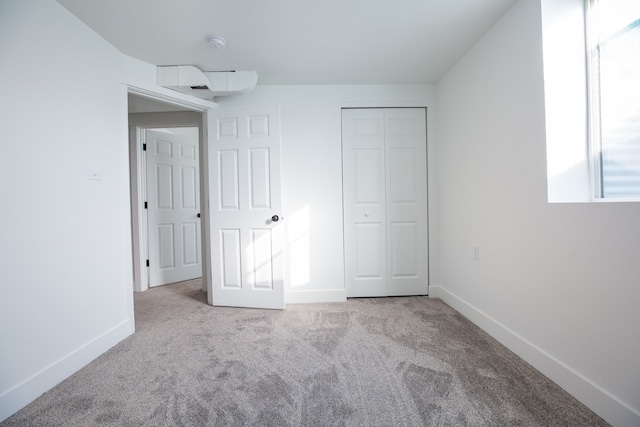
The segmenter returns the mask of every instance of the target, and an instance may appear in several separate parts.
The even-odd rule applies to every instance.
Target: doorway
[[[143,291],[152,286],[176,282],[204,275],[209,271],[203,241],[204,230],[201,224],[207,213],[200,210],[204,192],[202,175],[203,127],[203,111],[130,93],[128,98],[129,106],[130,178],[131,186],[132,237],[134,260],[134,291]],[[176,210],[192,217],[185,221],[171,217],[174,210],[166,209],[169,205],[184,208]],[[153,158],[153,171],[147,168],[147,154],[152,151],[163,159]],[[206,292],[208,280],[204,277],[203,288]],[[167,162],[169,153],[176,154],[171,161]],[[179,165],[186,160],[189,165]],[[179,265],[186,268],[176,269]],[[152,188],[148,192],[148,183]]]
[[[284,308],[283,258],[282,237],[280,187],[280,106],[276,104],[257,106],[243,106],[221,109],[208,106],[199,108],[192,103],[184,102],[171,98],[165,103],[156,101],[166,95],[147,96],[148,91],[137,92],[130,87],[130,107],[142,97],[145,104],[151,103],[160,109],[155,112],[130,110],[129,123],[132,222],[134,262],[134,291],[145,291],[149,285],[149,273],[146,264],[147,256],[145,196],[143,173],[143,134],[148,129],[190,127],[197,127],[199,136],[200,193],[202,274],[202,285],[210,305],[221,305],[263,308]],[[237,140],[239,145],[234,147],[233,140]]]

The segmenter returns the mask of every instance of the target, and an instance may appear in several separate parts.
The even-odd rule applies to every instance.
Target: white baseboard
[[[0,423],[64,380],[128,336],[134,332],[135,328],[132,319],[127,319],[99,336],[93,339],[67,355],[56,361],[0,395]]]
[[[613,426],[640,426],[640,412],[631,407],[561,361],[546,352],[475,307],[441,286],[429,286],[429,297],[442,299],[446,303],[537,369],[572,395]]]
[[[346,302],[346,290],[315,290],[313,291],[285,291],[285,304],[308,303],[340,302]]]

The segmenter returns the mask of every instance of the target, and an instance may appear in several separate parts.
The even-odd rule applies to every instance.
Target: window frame
[[[589,170],[591,179],[592,197],[596,200],[604,200],[602,148],[601,142],[602,138],[600,122],[601,118],[600,114],[599,65],[600,60],[599,47],[599,37],[597,19],[598,14],[599,0],[585,0],[585,31],[586,53],[587,107],[587,131],[589,160]]]
[[[587,118],[587,151],[589,158],[588,164],[592,193],[592,201],[640,201],[640,195],[624,196],[605,196],[604,179],[604,159],[602,141],[601,113],[600,86],[600,55],[601,35],[599,31],[601,27],[598,21],[600,17],[599,4],[600,0],[584,0],[584,32],[586,56],[586,80],[587,86],[586,90]]]

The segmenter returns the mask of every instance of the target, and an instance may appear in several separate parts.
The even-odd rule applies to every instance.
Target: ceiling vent
[[[161,86],[203,99],[211,100],[216,96],[229,96],[245,94],[251,91],[257,85],[257,75],[256,71],[243,71],[203,72],[194,66],[159,66],[157,69],[157,83]]]
[[[168,66],[157,68],[157,81],[158,85],[177,91],[203,99],[213,99],[213,95],[211,83],[199,69],[193,66]]]
[[[213,85],[213,90],[214,96],[229,96],[245,94],[254,89],[258,80],[256,71],[225,71],[223,72],[204,72],[205,75]]]

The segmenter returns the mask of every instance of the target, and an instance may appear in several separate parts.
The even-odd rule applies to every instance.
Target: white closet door
[[[398,108],[385,110],[386,183],[386,201],[388,256],[387,260],[388,270],[388,295],[423,295],[428,293],[427,280],[427,184],[426,122],[424,108]]]
[[[424,109],[344,109],[342,113],[344,223],[345,243],[345,276],[347,297],[361,297],[427,294],[427,251],[426,202],[427,198],[426,177],[426,122]]]
[[[343,169],[344,215],[346,288],[348,297],[373,296],[387,296],[385,192],[384,113],[383,109],[346,109],[342,111]]]

